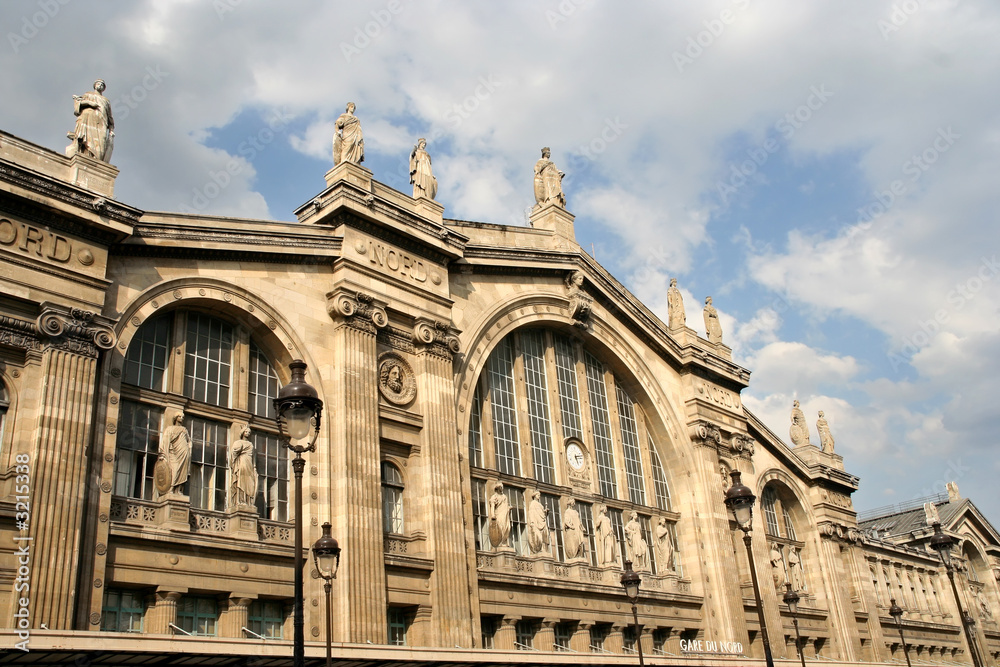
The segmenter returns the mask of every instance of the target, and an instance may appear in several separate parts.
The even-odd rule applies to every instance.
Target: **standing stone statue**
[[[228,462],[232,475],[229,500],[231,510],[240,507],[253,507],[256,497],[258,481],[258,474],[255,462],[256,457],[254,445],[249,440],[251,430],[249,426],[244,426],[241,430],[241,437],[229,447]]]
[[[615,561],[615,537],[612,525],[607,513],[609,512],[604,504],[596,506],[597,516],[595,523],[595,535],[597,539],[597,566],[603,566],[612,565]]]
[[[424,138],[420,138],[411,153],[409,164],[410,182],[413,186],[413,198],[423,197],[434,200],[437,192],[437,179],[433,176],[430,156],[426,149],[427,142]]]
[[[708,296],[705,301],[705,305],[703,313],[708,341],[712,343],[722,343],[722,338],[723,334],[717,311],[712,304],[712,297]]]
[[[340,115],[335,124],[335,133],[333,141],[333,158],[335,167],[343,162],[359,164],[364,161],[364,141],[360,121],[354,114],[356,105],[352,102],[347,104],[345,113]]]
[[[179,412],[174,416],[172,424],[163,431],[160,438],[158,448],[158,459],[162,459],[167,465],[170,483],[169,493],[180,493],[189,476],[191,453],[191,440],[189,432],[183,424],[185,417],[184,412]]]
[[[666,518],[661,517],[655,529],[655,541],[656,557],[660,573],[676,569],[672,566],[673,548],[672,540]]]
[[[71,157],[76,154],[83,154],[110,163],[114,140],[114,124],[110,101],[102,95],[106,87],[105,81],[99,79],[93,84],[94,92],[88,92],[82,95],[73,95],[74,105],[74,114],[77,118],[74,130],[66,134],[72,142],[66,149],[66,154]]]
[[[928,502],[923,504],[923,508],[925,513],[925,522],[927,526],[931,526],[941,523],[940,517],[936,505],[932,502]]]
[[[531,493],[531,501],[528,508],[528,544],[531,554],[537,554],[549,549],[550,537],[547,518],[549,511],[540,501],[540,492],[536,490]]]
[[[636,570],[648,570],[648,546],[642,535],[641,523],[638,520],[637,512],[631,511],[629,521],[624,528],[626,552],[626,559],[632,561]]]
[[[800,591],[804,590],[804,583],[802,574],[801,559],[796,547],[790,545],[788,555],[788,571],[789,581],[792,586],[792,590],[796,591]]]
[[[828,422],[825,418],[823,411],[819,411],[816,426],[819,436],[821,449],[825,453],[834,454],[834,440],[830,431]]]
[[[503,486],[502,482],[497,482],[493,492],[488,501],[489,533],[490,542],[495,549],[508,545],[511,528],[510,510],[511,511],[509,500],[503,491]]]
[[[668,317],[668,325],[671,330],[681,329],[686,326],[686,317],[684,309],[683,298],[681,293],[677,286],[677,278],[671,278],[669,287],[667,293]]]
[[[791,442],[795,446],[801,446],[810,445],[809,435],[804,415],[802,411],[798,400],[794,400],[791,415],[791,424],[789,432]]]
[[[566,509],[563,516],[563,533],[565,554],[567,561],[585,557],[585,538],[587,533],[577,509],[575,499],[571,498],[567,502]]]
[[[566,203],[561,183],[564,175],[550,159],[551,152],[549,148],[545,146],[542,150],[542,157],[536,163],[534,171],[534,189],[537,205],[542,206],[553,203],[565,209]]]
[[[776,543],[771,543],[770,548],[770,555],[769,559],[772,566],[772,571],[775,587],[779,590],[783,589],[788,580],[787,575],[786,568],[782,554],[780,545]]]

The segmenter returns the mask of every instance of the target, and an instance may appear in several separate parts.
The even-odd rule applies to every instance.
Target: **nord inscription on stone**
[[[426,267],[423,261],[415,258],[404,252],[380,243],[369,241],[368,255],[372,265],[399,275],[401,277],[411,279],[416,282],[422,283],[426,282],[428,276]]]
[[[35,256],[61,263],[67,263],[72,255],[73,246],[71,241],[67,238],[44,229],[23,223],[17,223],[5,218],[0,218],[0,247],[20,251],[30,256]]]

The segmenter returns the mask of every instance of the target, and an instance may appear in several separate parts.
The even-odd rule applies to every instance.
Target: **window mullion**
[[[176,311],[173,320],[173,331],[171,337],[171,353],[167,363],[167,392],[176,395],[184,395],[184,375],[186,359],[187,319],[187,311]]]
[[[521,475],[525,477],[534,478],[534,453],[531,446],[530,419],[528,409],[527,388],[525,382],[525,370],[520,335],[511,335],[513,342],[513,366],[512,370],[514,391],[518,417],[517,421],[518,431],[518,449],[520,453],[521,469]]]
[[[551,426],[550,432],[551,448],[553,455],[553,479],[557,484],[561,480],[568,485],[564,444],[562,440],[563,427],[558,378],[556,367],[554,344],[552,333],[546,329],[544,333],[544,358],[545,374]]]
[[[625,468],[626,459],[623,446],[623,436],[621,430],[620,414],[618,409],[617,392],[617,381],[612,372],[605,365],[603,374],[608,414],[609,424],[611,431],[613,459],[615,464],[615,476],[617,489],[625,491],[624,497],[631,500],[631,493]]]
[[[250,360],[249,356],[250,342],[250,335],[248,329],[237,325],[234,329],[234,342],[231,361],[231,395],[230,402],[233,409],[248,412],[253,411],[248,402],[249,392]]]
[[[484,363],[478,380],[481,399],[481,420],[480,418],[483,453],[483,468],[497,470],[496,450],[494,438],[492,398],[489,385],[488,363],[484,356]]]

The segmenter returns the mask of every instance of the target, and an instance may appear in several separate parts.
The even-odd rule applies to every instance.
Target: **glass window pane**
[[[611,498],[617,498],[617,489],[612,436],[604,376],[603,364],[589,353],[585,353],[585,362],[595,448],[600,490],[601,495]]]
[[[520,476],[520,461],[518,428],[513,371],[513,351],[509,337],[502,340],[489,356],[487,364],[490,398],[493,416],[493,433],[497,470],[507,474]]]
[[[154,318],[142,324],[129,346],[123,366],[123,382],[153,390],[162,391],[169,344],[169,335],[174,319],[170,314]]]
[[[224,407],[229,407],[229,387],[231,379],[232,326],[220,320],[200,313],[188,313],[185,371],[185,395],[194,400]]]
[[[522,355],[524,366],[530,436],[531,440],[534,475],[537,480],[546,483],[553,483],[554,477],[546,372],[544,356],[544,337],[539,331],[525,331],[520,336]]]
[[[625,463],[627,485],[631,502],[638,504],[645,504],[645,498],[644,481],[638,441],[638,432],[633,401],[622,388],[616,377],[615,381],[617,402]]]

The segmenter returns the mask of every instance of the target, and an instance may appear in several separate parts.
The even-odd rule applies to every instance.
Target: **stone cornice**
[[[36,323],[8,316],[0,315],[0,345],[5,345],[24,350],[37,350],[41,348]]]

